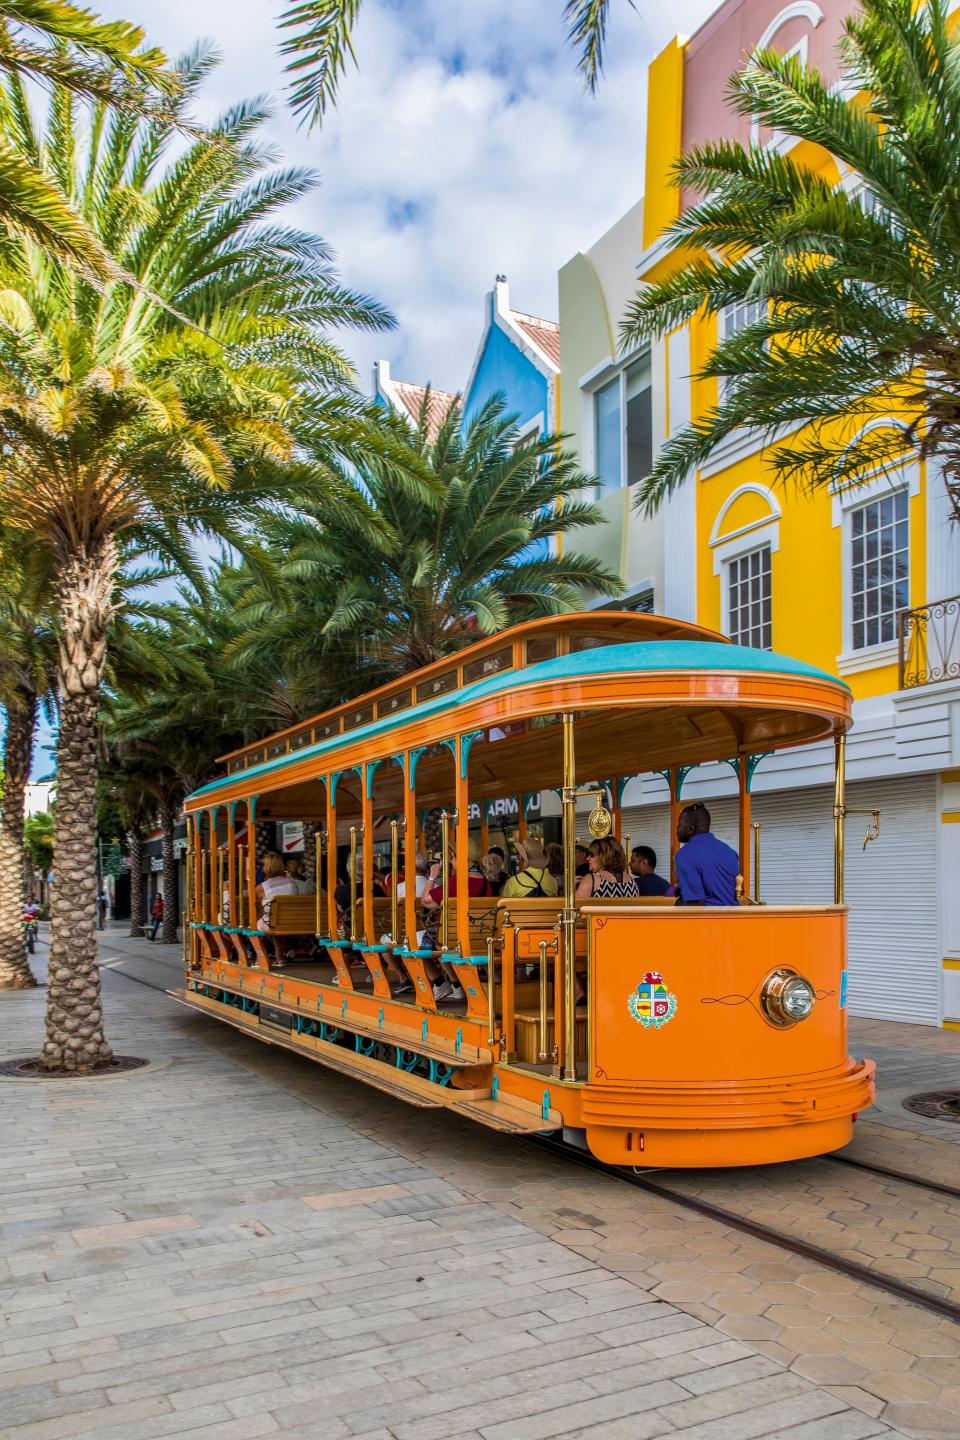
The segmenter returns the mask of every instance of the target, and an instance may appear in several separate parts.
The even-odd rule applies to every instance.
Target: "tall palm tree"
[[[36,983],[29,964],[23,927],[25,795],[32,764],[37,717],[41,705],[50,705],[56,659],[56,651],[50,612],[49,567],[44,557],[34,550],[23,551],[9,531],[0,528],[0,702],[6,713],[3,753],[4,786],[0,804],[0,989],[29,987]]]
[[[621,329],[624,347],[671,330],[701,312],[712,316],[732,302],[764,300],[753,322],[719,344],[697,374],[725,378],[718,406],[667,441],[637,499],[652,510],[732,432],[746,426],[769,437],[765,460],[779,482],[842,487],[915,456],[939,459],[960,519],[960,211],[952,199],[960,190],[960,50],[945,0],[865,0],[847,21],[840,49],[844,66],[866,100],[851,104],[843,92],[792,57],[761,53],[730,81],[730,104],[785,136],[809,142],[836,162],[816,169],[786,150],[719,142],[692,150],[677,166],[675,182],[706,197],[687,210],[667,233],[688,257],[672,275],[647,287],[634,299]],[[865,423],[902,416],[905,426]]]
[[[272,171],[253,137],[266,112],[258,105],[238,105],[204,138],[169,156],[173,127],[96,107],[82,144],[76,104],[68,89],[55,87],[41,158],[126,275],[102,287],[86,283],[27,239],[0,254],[0,503],[7,526],[19,529],[51,562],[57,622],[60,707],[56,864],[44,1063],[49,1069],[87,1070],[108,1059],[96,958],[95,831],[98,715],[121,547],[130,538],[195,573],[190,534],[216,532],[243,550],[262,505],[282,500],[289,486],[296,425],[313,417],[327,391],[342,386],[349,368],[325,328],[338,323],[384,326],[390,319],[376,303],[342,290],[321,240],[267,221],[276,207],[309,191],[314,177],[301,170]],[[183,104],[211,63],[198,54],[183,69]]]
[[[144,114],[163,109],[164,98],[176,94],[177,80],[159,49],[143,49],[143,30],[124,21],[104,22],[91,12],[60,0],[0,0],[0,74],[7,75],[7,85],[0,99],[4,112],[0,129],[0,222],[12,233],[29,238],[55,257],[103,280],[117,269],[106,247],[69,202],[56,178],[43,166],[31,120],[25,81],[62,87],[79,96]]]
[[[269,659],[276,672],[298,683],[323,681],[325,704],[334,703],[399,673],[413,670],[513,622],[577,607],[585,591],[614,596],[622,587],[613,571],[565,546],[551,550],[555,540],[601,520],[598,508],[580,497],[590,481],[556,435],[521,440],[515,417],[506,414],[502,398],[494,397],[469,424],[455,403],[435,434],[427,422],[428,396],[415,430],[401,416],[381,411],[381,441],[357,452],[355,463],[319,501],[306,500],[298,513],[278,512],[264,530],[279,557],[279,571],[286,583],[281,600],[252,584],[237,617],[247,629],[231,650],[244,662]]]
[[[321,123],[328,107],[335,104],[340,82],[349,60],[355,60],[352,34],[360,13],[361,0],[295,0],[282,12],[279,23],[284,35],[280,52],[288,57],[287,71],[290,76],[290,103],[295,113],[311,126]],[[576,51],[579,71],[590,93],[595,92],[603,71],[610,0],[564,0],[563,15],[568,41]],[[635,0],[625,0],[632,8],[636,8]]]

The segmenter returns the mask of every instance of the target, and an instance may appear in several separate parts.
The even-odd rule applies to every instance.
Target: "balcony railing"
[[[901,689],[921,687],[941,681],[960,678],[960,595],[899,613],[899,684]]]

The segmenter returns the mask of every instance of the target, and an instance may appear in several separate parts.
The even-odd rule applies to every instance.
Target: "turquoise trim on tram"
[[[799,660],[767,651],[720,642],[682,641],[644,641],[600,646],[538,663],[521,670],[507,671],[351,730],[208,783],[186,797],[191,800],[216,791],[228,784],[270,774],[311,757],[333,756],[360,741],[388,733],[404,725],[494,695],[550,681],[567,681],[607,674],[635,675],[684,671],[744,672],[790,676],[828,682],[850,693],[848,686],[831,674]]]

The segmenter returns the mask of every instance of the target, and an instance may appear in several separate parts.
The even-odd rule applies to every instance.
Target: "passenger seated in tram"
[[[508,878],[501,892],[502,898],[534,898],[558,895],[559,890],[555,877],[551,875],[547,867],[546,855],[539,840],[533,837],[529,837],[518,845],[520,868],[516,874]]]
[[[671,890],[671,883],[656,873],[657,857],[655,852],[651,847],[639,845],[632,848],[630,860],[630,868],[636,882],[638,896],[666,896]]]
[[[589,873],[589,853],[587,847],[581,843],[575,844],[575,874],[578,879]]]
[[[427,852],[416,852],[415,861],[415,895],[417,899],[421,899],[429,884],[428,877],[430,869],[430,861]],[[404,898],[406,893],[406,881],[401,878],[398,883],[397,890],[398,898]],[[401,875],[404,870],[401,866]]]
[[[303,895],[316,893],[315,883],[306,879],[303,861],[299,857],[289,856],[286,862],[286,874],[293,879],[297,886],[297,893]]]
[[[710,832],[711,818],[706,806],[699,803],[685,807],[679,816],[676,834],[681,847],[675,857],[680,893],[678,903],[686,905],[733,906],[737,904],[736,884],[739,870],[739,857],[733,849]]]
[[[611,835],[591,842],[588,848],[589,873],[580,879],[576,892],[576,899],[638,898],[637,883],[627,864],[626,856],[619,842]]]
[[[490,847],[488,853],[481,858],[481,868],[490,888],[490,893],[494,896],[500,896],[505,880],[505,866],[503,853],[499,847]]]
[[[268,931],[270,927],[270,905],[273,898],[282,895],[295,895],[299,893],[295,880],[287,874],[283,859],[277,852],[269,851],[263,856],[263,880],[256,888],[256,896],[259,916],[258,927],[261,931]]]
[[[562,845],[555,843],[549,843],[545,848],[548,872],[558,881],[558,890],[562,887],[564,872],[564,854]]]

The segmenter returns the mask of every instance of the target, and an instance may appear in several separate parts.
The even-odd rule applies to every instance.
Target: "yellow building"
[[[773,490],[759,436],[746,432],[733,436],[673,494],[653,521],[636,514],[631,490],[666,437],[716,402],[715,383],[690,380],[717,340],[717,324],[698,321],[627,357],[617,354],[617,328],[632,290],[673,263],[662,235],[687,198],[668,183],[673,161],[690,145],[722,137],[789,149],[788,138],[765,132],[724,105],[725,82],[751,51],[769,45],[802,56],[842,85],[834,48],[850,3],[727,0],[692,38],[674,40],[649,67],[645,196],[596,244],[560,271],[561,427],[576,436],[584,465],[601,479],[598,497],[611,522],[586,542],[620,569],[632,602],[712,626],[744,644],[786,652],[840,675],[854,692],[856,724],[849,746],[850,805],[882,808],[881,840],[861,852],[855,820],[850,820],[847,894],[851,907],[851,1009],[861,1014],[932,1024],[960,1022],[960,599],[960,544],[939,473],[914,464],[843,493]],[[761,877],[765,900],[830,898],[831,756],[816,748],[777,756],[758,769],[753,783],[755,817],[761,824]],[[659,776],[632,781],[623,799],[632,840],[667,846],[665,790]],[[709,802],[716,829],[736,844],[734,775],[715,765],[689,774],[682,796]],[[724,336],[750,320],[750,306],[731,306],[718,321]],[[855,189],[857,176],[833,174],[835,182]]]

